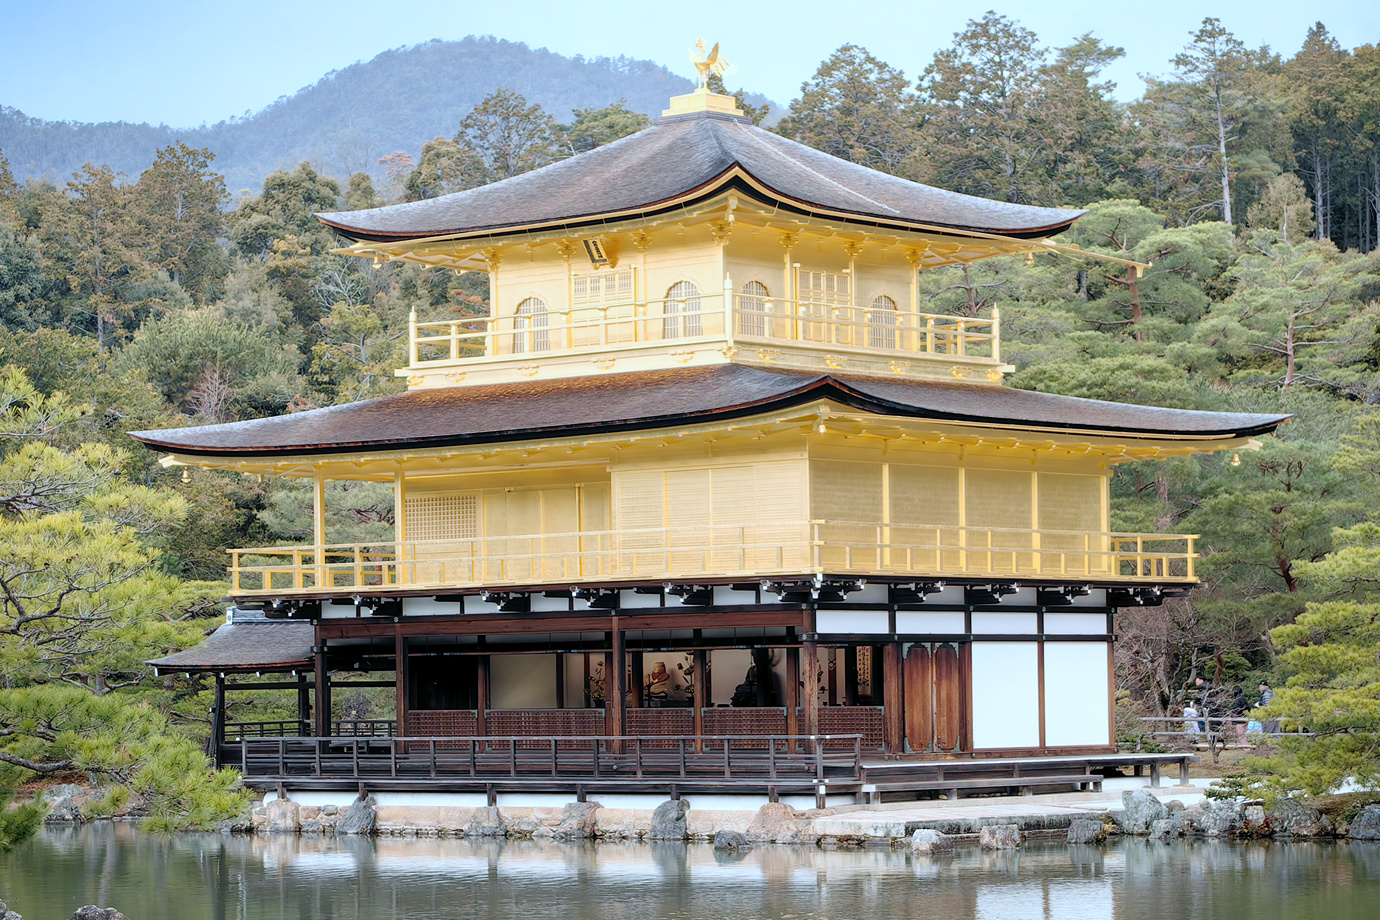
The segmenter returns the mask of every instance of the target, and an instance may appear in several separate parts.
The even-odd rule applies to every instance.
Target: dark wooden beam
[[[314,683],[315,697],[315,729],[317,737],[328,737],[330,728],[329,685],[329,673],[327,667],[327,647],[323,638],[317,638],[320,644],[316,647]]]
[[[622,622],[620,617],[612,617],[611,654],[611,672],[606,672],[605,683],[605,697],[606,717],[609,725],[608,733],[617,736],[626,735],[625,698],[627,690],[627,670],[628,666]]]

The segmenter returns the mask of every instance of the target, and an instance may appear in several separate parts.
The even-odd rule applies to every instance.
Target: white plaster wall
[[[965,632],[965,619],[963,611],[897,611],[896,616],[896,626],[898,634],[923,635],[961,634]]]
[[[1045,722],[1047,747],[1109,745],[1109,681],[1107,644],[1099,642],[1046,642],[1044,647],[1045,661]]]
[[[889,616],[887,610],[819,610],[816,614],[816,631],[821,634],[885,634],[889,632]]]
[[[972,630],[974,634],[1033,635],[1037,633],[1037,617],[1035,613],[1002,612],[973,612],[972,617]]]
[[[1047,612],[1044,617],[1044,630],[1046,635],[1102,635],[1107,633],[1107,616],[1101,613],[1059,613]]]
[[[556,708],[556,678],[555,655],[520,655],[496,656],[490,658],[491,710]]]
[[[1038,647],[1034,642],[988,642],[974,641],[971,646],[972,664],[974,747],[979,750],[990,749],[1035,747],[1039,744]]]

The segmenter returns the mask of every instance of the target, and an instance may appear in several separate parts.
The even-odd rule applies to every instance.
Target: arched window
[[[703,334],[701,311],[700,289],[692,282],[682,281],[674,284],[667,290],[664,307],[664,320],[663,337],[668,339],[673,338],[699,336]]]
[[[869,308],[867,319],[869,330],[869,347],[879,349],[895,349],[897,345],[896,327],[897,323],[897,305],[893,299],[885,295],[879,295],[874,297]]]
[[[749,281],[742,286],[738,300],[738,334],[750,336],[766,336],[766,307],[769,291],[765,285],[756,281]]]
[[[548,329],[549,317],[546,304],[540,298],[531,297],[519,302],[514,319],[513,353],[538,352],[550,350],[550,342]]]

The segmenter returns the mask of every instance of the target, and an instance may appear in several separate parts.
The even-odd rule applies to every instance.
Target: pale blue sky
[[[193,0],[0,0],[0,103],[46,119],[143,121],[188,127],[254,111],[339,69],[388,49],[429,40],[489,34],[570,55],[625,55],[658,61],[689,77],[688,50],[697,37],[721,42],[724,55],[736,66],[728,80],[788,104],[822,59],[843,43],[858,43],[913,78],[965,23],[990,8],[1019,21],[1049,46],[1063,45],[1087,30],[1128,55],[1107,72],[1124,100],[1140,95],[1140,73],[1162,74],[1206,14],[1216,16],[1250,47],[1266,44],[1288,56],[1299,47],[1310,24],[1320,19],[1346,48],[1380,42],[1380,4],[1374,0],[1322,0],[1309,4],[1279,0],[1159,0],[1155,3],[997,0],[956,0],[744,2],[586,2],[559,0],[359,2],[355,0],[234,0],[211,3]]]

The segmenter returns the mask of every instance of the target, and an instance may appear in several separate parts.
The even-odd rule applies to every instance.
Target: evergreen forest
[[[1000,306],[1010,386],[1156,406],[1293,415],[1259,450],[1118,467],[1113,484],[1113,530],[1199,533],[1201,586],[1190,595],[1120,616],[1118,646],[1119,723],[1125,741],[1142,733],[1138,717],[1174,713],[1197,676],[1219,686],[1269,680],[1277,689],[1270,713],[1313,734],[1269,753],[1245,779],[1272,794],[1327,791],[1346,779],[1380,782],[1380,112],[1380,45],[1342,49],[1319,22],[1291,53],[1247,48],[1216,18],[1185,31],[1185,47],[1131,104],[1118,103],[1099,72],[1123,53],[1091,35],[1051,48],[1013,19],[992,13],[971,22],[921,73],[908,75],[850,44],[825,59],[771,130],[859,164],[939,187],[1012,202],[1089,210],[1061,242],[1154,265],[1140,277],[1113,261],[995,259],[921,274],[923,311],[969,315]],[[345,258],[313,213],[427,198],[502,180],[626,136],[649,123],[628,88],[645,76],[633,66],[595,102],[543,106],[514,67],[514,82],[426,124],[414,150],[374,151],[347,171],[308,161],[269,173],[255,191],[232,201],[216,148],[169,138],[134,169],[96,156],[60,181],[24,177],[0,154],[0,789],[80,772],[101,780],[110,812],[134,806],[157,827],[209,826],[241,812],[246,800],[231,771],[213,771],[206,753],[211,692],[201,677],[154,676],[143,661],[195,645],[223,619],[225,548],[311,541],[310,494],[293,483],[162,467],[127,431],[243,420],[398,392],[410,310],[432,320],[486,312],[486,278]],[[330,499],[329,540],[390,538],[392,492],[338,482]],[[25,807],[0,816],[0,843],[23,835],[39,814]],[[257,694],[227,718],[276,718],[272,694]],[[771,123],[765,99],[738,92],[755,121]],[[373,700],[344,700],[366,717]]]

